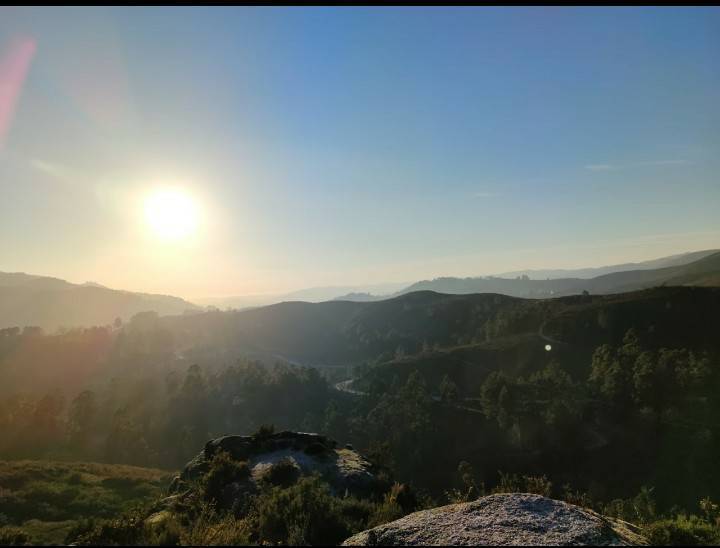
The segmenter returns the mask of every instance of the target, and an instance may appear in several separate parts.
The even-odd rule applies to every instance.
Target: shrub
[[[525,490],[529,493],[533,493],[549,497],[552,495],[552,482],[544,475],[542,476],[524,476],[523,478],[525,482]]]
[[[417,498],[410,488],[407,484],[402,484],[395,482],[387,495],[387,501],[398,504],[405,513],[411,513],[417,506]]]
[[[272,487],[265,490],[257,497],[253,510],[253,517],[256,523],[259,543],[267,542],[283,544],[324,545],[337,544],[352,534],[342,515],[341,504],[331,493],[326,483],[322,482],[317,476],[302,478],[294,485],[288,488]]]
[[[272,424],[262,424],[255,433],[252,434],[252,437],[256,439],[261,439],[269,437],[275,433],[275,426]]]
[[[264,474],[262,478],[262,481],[275,486],[288,487],[296,482],[300,474],[299,466],[290,458],[284,458],[272,464]]]
[[[417,498],[407,485],[404,484],[394,483],[389,492],[385,494],[382,502],[376,505],[375,509],[368,521],[368,527],[372,527],[398,519],[402,517],[416,508],[418,503]]]
[[[369,518],[367,527],[371,528],[386,523],[399,519],[405,515],[400,505],[396,501],[392,501],[390,497],[386,495],[385,499],[375,507],[375,509]]]
[[[223,491],[227,485],[247,479],[251,473],[247,462],[234,460],[227,452],[221,451],[214,455],[208,471],[204,476],[202,480],[202,487],[205,498],[212,501],[221,502]]]
[[[552,496],[552,482],[545,476],[519,476],[516,474],[506,474],[500,471],[500,484],[492,490],[492,493],[533,493],[548,497]]]
[[[97,545],[104,546],[145,544],[144,539],[144,519],[148,512],[141,509],[134,509],[114,519],[106,520],[90,520],[78,523],[67,535],[66,542],[84,545]]]
[[[367,524],[376,507],[373,503],[367,500],[358,499],[353,497],[347,497],[336,501],[339,507],[339,511],[349,530],[353,532],[365,530]]]
[[[182,530],[178,522],[174,519],[168,519],[160,525],[145,531],[145,544],[153,546],[176,546],[181,544]]]
[[[643,532],[652,545],[677,545],[681,546],[696,545],[717,545],[720,541],[720,530],[714,525],[695,516],[680,515],[673,519],[667,519],[654,522],[647,525],[643,528]]]
[[[592,508],[593,506],[592,501],[590,497],[587,493],[577,490],[573,490],[569,484],[565,484],[563,487],[562,500],[571,504],[586,508]]]
[[[32,544],[30,535],[25,532],[21,528],[9,526],[0,527],[0,545],[5,546],[23,546]]]
[[[237,519],[232,515],[219,513],[212,505],[200,504],[197,515],[190,525],[180,533],[180,544],[191,546],[224,545],[246,545],[251,543],[252,528],[246,519]]]
[[[445,497],[450,504],[465,503],[477,500],[481,496],[474,486],[471,486],[464,489],[454,488],[445,491]]]
[[[653,495],[653,488],[650,488],[643,486],[637,496],[631,501],[636,518],[640,523],[647,523],[653,521],[656,516],[656,506]]]

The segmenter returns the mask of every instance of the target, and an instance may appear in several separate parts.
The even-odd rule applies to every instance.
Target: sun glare
[[[187,192],[177,188],[162,188],[154,191],[145,198],[144,205],[144,214],[146,225],[154,236],[164,242],[178,242],[186,240],[193,236],[197,231],[199,219],[199,213],[197,203]]]

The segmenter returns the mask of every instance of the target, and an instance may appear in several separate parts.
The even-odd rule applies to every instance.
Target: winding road
[[[365,397],[369,395],[369,393],[351,388],[353,382],[355,382],[356,378],[352,378],[347,380],[339,382],[334,385],[335,390],[356,396]],[[547,320],[540,325],[537,334],[539,337],[550,344],[559,345],[565,344],[564,342],[544,334],[544,328],[547,322]],[[464,410],[470,412],[483,414],[483,412],[479,409],[456,404],[453,408]],[[430,397],[434,400],[432,401],[440,402],[441,398],[437,394]],[[479,364],[472,364],[471,362],[463,361],[464,365],[469,365],[475,367],[479,367]],[[464,398],[463,401],[478,401],[478,398]]]
[[[334,387],[336,390],[357,396],[365,397],[370,395],[368,393],[350,388],[351,384],[357,379],[349,379],[335,384]],[[483,411],[479,409],[465,406],[458,404],[456,404],[451,407],[469,412],[480,414],[483,414]],[[436,402],[440,402],[442,398],[438,395],[434,395],[430,398]],[[466,401],[477,401],[479,398],[465,398]]]

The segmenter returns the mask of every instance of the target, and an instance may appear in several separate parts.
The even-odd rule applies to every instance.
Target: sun
[[[188,240],[197,233],[199,221],[199,209],[197,203],[190,194],[181,188],[167,187],[155,189],[146,196],[143,206],[145,222],[151,234],[158,239],[164,242],[180,242]]]

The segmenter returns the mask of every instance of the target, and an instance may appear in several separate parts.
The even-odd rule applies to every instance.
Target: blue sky
[[[525,268],[594,266],[720,246],[720,62],[720,10],[716,8],[239,8],[158,7],[152,8],[0,8],[0,60],[11,58],[19,40],[32,43],[34,49],[0,149],[0,270],[49,274],[79,282],[90,279],[115,287],[172,293],[188,297],[286,291],[309,286],[408,281],[444,275],[480,275]],[[202,212],[201,232],[190,242],[161,244],[149,238],[137,216],[139,198],[147,187],[166,183],[181,186],[195,198]]]

